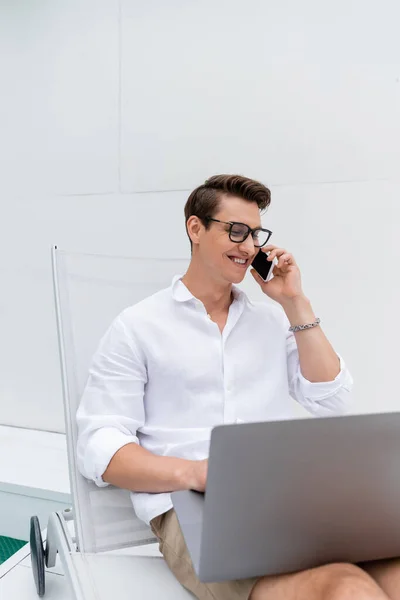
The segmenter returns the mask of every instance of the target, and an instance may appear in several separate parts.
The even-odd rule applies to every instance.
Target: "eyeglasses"
[[[241,243],[245,241],[250,234],[252,235],[253,241],[255,247],[262,247],[267,243],[272,234],[271,230],[260,228],[256,228],[252,229],[246,224],[238,222],[226,222],[209,217],[205,217],[205,221],[212,221],[222,223],[229,225],[229,237],[232,242]]]

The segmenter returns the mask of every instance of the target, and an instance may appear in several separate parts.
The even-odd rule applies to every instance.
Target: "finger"
[[[282,272],[281,269],[280,269],[276,266],[274,267],[272,272],[273,272],[274,277],[278,277],[282,276]]]
[[[267,259],[272,261],[275,257],[279,257],[284,254],[288,252],[286,251],[288,250],[280,248],[276,248],[270,252]]]
[[[287,266],[291,266],[293,262],[292,259],[293,258],[291,254],[289,253],[283,253],[279,258],[277,265],[280,268],[284,267],[285,265]]]

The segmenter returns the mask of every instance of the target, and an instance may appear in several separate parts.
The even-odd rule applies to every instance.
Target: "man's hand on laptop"
[[[208,458],[203,460],[193,461],[188,461],[188,467],[187,471],[185,475],[185,485],[186,489],[194,490],[201,492],[205,492],[207,479],[208,465]]]

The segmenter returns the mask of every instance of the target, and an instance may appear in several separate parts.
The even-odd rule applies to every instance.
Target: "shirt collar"
[[[194,299],[193,295],[181,280],[182,275],[175,275],[172,281],[171,287],[172,295],[175,300],[179,302],[183,302]],[[246,293],[237,286],[236,285],[232,285],[233,298],[241,303],[246,304],[253,305],[253,302],[249,298]]]

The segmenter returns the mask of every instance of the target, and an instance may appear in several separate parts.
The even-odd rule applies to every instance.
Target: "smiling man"
[[[179,581],[201,600],[275,600],[370,599],[399,598],[400,578],[396,560],[360,567],[348,564],[333,564],[293,574],[218,583],[201,583],[195,573],[172,505],[170,491],[190,489],[204,491],[206,487],[209,443],[212,428],[220,424],[270,420],[291,417],[291,396],[316,416],[338,415],[346,411],[353,381],[341,356],[336,353],[324,334],[310,302],[303,292],[299,268],[292,253],[268,243],[271,232],[261,226],[260,214],[270,205],[270,191],[261,183],[237,175],[218,175],[211,178],[192,192],[185,206],[186,227],[192,250],[190,266],[182,277],[176,276],[170,287],[125,310],[116,318],[103,338],[93,359],[86,388],[77,414],[78,432],[78,465],[81,473],[99,486],[114,485],[130,490],[136,514],[153,529],[167,563]],[[252,271],[263,292],[277,303],[253,303],[238,287],[259,248],[278,260],[271,281],[265,283]]]

